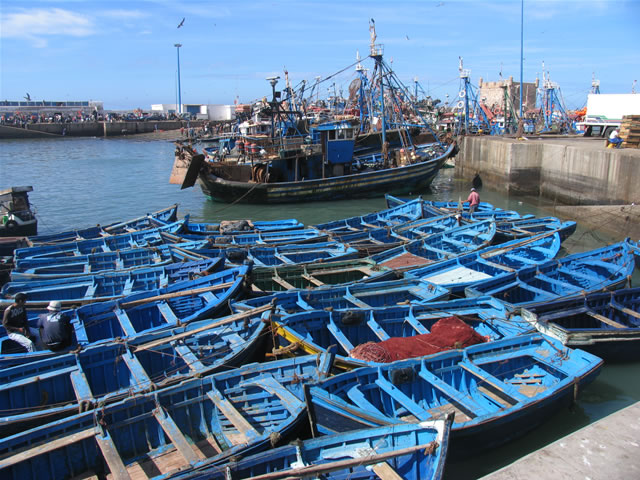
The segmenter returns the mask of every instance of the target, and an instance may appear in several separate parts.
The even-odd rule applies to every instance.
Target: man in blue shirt
[[[38,327],[40,331],[40,336],[43,343],[49,350],[54,351],[62,350],[68,348],[72,343],[72,329],[69,316],[62,313],[61,301],[51,301],[47,308],[49,314],[41,314],[38,321]]]

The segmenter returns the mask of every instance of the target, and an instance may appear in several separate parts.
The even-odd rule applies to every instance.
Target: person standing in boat
[[[72,329],[69,316],[62,313],[61,301],[51,301],[47,307],[49,313],[39,315],[38,326],[43,344],[51,351],[59,351],[70,347],[72,343]]]
[[[472,214],[476,211],[478,207],[480,202],[480,198],[478,193],[475,188],[471,188],[471,191],[467,200],[468,203],[469,201],[469,212]]]
[[[22,346],[29,352],[33,352],[37,350],[36,344],[39,343],[39,336],[36,329],[29,327],[25,304],[26,304],[27,297],[25,293],[20,292],[15,295],[14,302],[5,309],[2,322],[3,326],[7,332],[9,338]]]
[[[389,146],[390,146],[388,141],[385,141],[382,145],[381,153],[382,155],[384,166],[386,168],[388,168],[389,164]]]

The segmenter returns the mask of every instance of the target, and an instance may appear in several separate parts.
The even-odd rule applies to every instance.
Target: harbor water
[[[156,135],[150,134],[136,137],[102,138],[79,138],[24,140],[4,140],[0,142],[0,190],[14,186],[31,185],[35,188],[29,197],[37,212],[40,234],[130,219],[178,203],[179,217],[188,214],[192,220],[209,222],[237,219],[267,220],[294,218],[309,225],[385,209],[385,198],[287,205],[231,205],[212,202],[206,199],[198,186],[181,191],[178,185],[169,184],[174,148],[170,134]],[[581,393],[572,409],[559,412],[542,425],[519,440],[481,456],[447,466],[445,478],[450,479],[471,479],[480,477],[510,463],[518,458],[613,412],[640,400],[640,363],[606,365],[597,380]],[[480,191],[481,199],[499,207],[542,216],[553,215],[553,206],[538,199],[508,196],[498,186],[486,185]],[[434,200],[465,200],[469,191],[469,182],[454,178],[454,169],[445,169],[438,174],[430,190],[412,193]],[[565,242],[562,254],[588,250],[625,237],[623,231],[616,240],[578,225],[576,233]],[[637,271],[633,278],[635,287],[640,285],[640,276]]]

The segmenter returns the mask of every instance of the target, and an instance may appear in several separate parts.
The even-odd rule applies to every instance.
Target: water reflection
[[[3,140],[0,152],[0,188],[22,185],[33,185],[34,191],[29,197],[37,207],[41,234],[68,229],[123,220],[179,202],[181,215],[189,213],[194,221],[216,221],[227,219],[271,220],[285,218],[295,218],[308,225],[385,209],[384,198],[287,205],[229,205],[208,201],[198,187],[185,190],[168,183],[173,160],[174,145],[169,141],[154,141],[147,138],[127,137],[123,138],[81,138],[26,140]],[[480,457],[447,467],[446,478],[478,478],[593,421],[640,400],[640,382],[635,381],[640,371],[640,364],[605,365],[599,378],[582,393],[573,409],[561,411],[521,439]],[[540,216],[553,215],[553,204],[536,198],[510,196],[499,190],[493,190],[486,182],[480,193],[481,199],[502,208]],[[437,176],[430,189],[413,193],[432,200],[465,201],[472,182],[455,178],[453,169],[445,169]],[[565,242],[563,251],[570,253],[599,247],[613,239],[579,225],[575,234]],[[634,283],[640,286],[640,274],[635,272]]]

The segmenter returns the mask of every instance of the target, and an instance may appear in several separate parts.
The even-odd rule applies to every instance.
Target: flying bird
[[[406,35],[406,39],[409,40],[410,40],[408,35]]]
[[[25,95],[24,97],[26,101],[31,101],[31,98],[29,93],[26,93],[26,97]]]
[[[440,2],[435,6],[438,7],[444,6],[444,2]]]
[[[177,28],[181,28],[183,25],[185,21],[185,20],[184,16],[183,18],[177,27]]]

